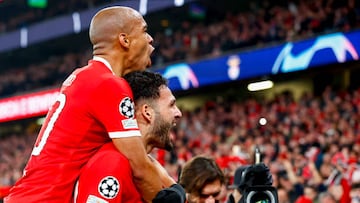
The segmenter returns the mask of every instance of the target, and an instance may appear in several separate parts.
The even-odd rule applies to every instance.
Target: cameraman
[[[263,163],[252,165],[247,165],[237,168],[235,172],[233,184],[229,186],[229,189],[234,189],[234,191],[230,194],[228,198],[227,203],[248,203],[243,199],[250,191],[257,186],[271,187],[272,183],[272,176],[268,167]],[[276,200],[277,202],[277,194],[273,194]],[[275,202],[269,202],[272,203],[277,203]]]
[[[240,190],[240,186],[242,173],[249,165],[245,165],[247,166],[241,166],[236,169],[234,176],[233,184],[228,186],[229,189],[233,190],[233,192],[231,192],[228,198],[227,203],[241,203],[240,201],[242,197],[242,195]]]

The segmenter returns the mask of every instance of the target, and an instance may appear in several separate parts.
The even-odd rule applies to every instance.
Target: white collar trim
[[[115,73],[114,73],[110,64],[107,60],[98,56],[93,56],[93,60],[101,62],[115,75]]]

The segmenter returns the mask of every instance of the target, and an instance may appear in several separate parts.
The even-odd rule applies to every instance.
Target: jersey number
[[[40,153],[44,147],[49,136],[52,130],[54,125],[60,114],[65,105],[66,100],[66,96],[63,94],[59,94],[59,95],[56,102],[57,103],[59,104],[54,105],[50,112],[50,118],[48,122],[43,124],[46,125],[44,129],[42,129],[37,140],[34,148],[32,152],[32,155],[36,156],[40,154]]]

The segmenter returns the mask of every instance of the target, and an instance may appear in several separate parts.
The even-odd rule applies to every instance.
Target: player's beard
[[[152,134],[156,137],[157,143],[158,144],[156,144],[158,148],[161,148],[166,150],[169,151],[173,150],[174,146],[170,137],[170,131],[173,126],[172,122],[168,122],[163,119],[160,115],[161,114],[157,113],[155,114],[157,118],[155,118],[156,122],[153,127],[152,131],[153,133]]]

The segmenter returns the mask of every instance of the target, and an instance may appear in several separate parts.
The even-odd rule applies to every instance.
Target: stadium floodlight
[[[184,0],[174,0],[174,5],[178,7],[180,7],[184,5]]]
[[[147,13],[148,0],[140,0],[139,7],[139,11],[144,17]]]
[[[247,87],[249,91],[256,91],[268,89],[272,88],[274,84],[273,83],[271,80],[266,80],[264,81],[256,82],[248,84],[248,86]]]

